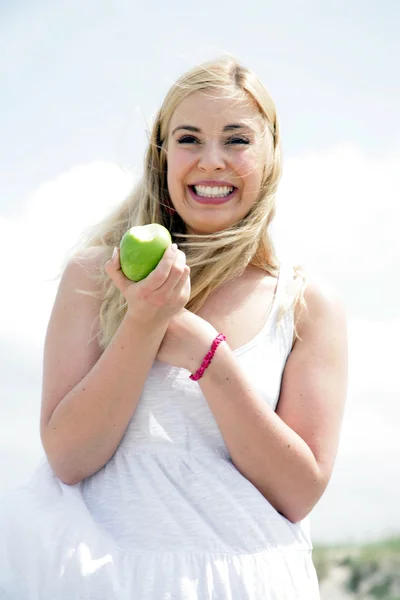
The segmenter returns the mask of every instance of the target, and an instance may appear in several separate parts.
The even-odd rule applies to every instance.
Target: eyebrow
[[[179,125],[172,131],[171,135],[173,135],[179,130],[184,130],[196,133],[202,133],[201,129],[200,128],[189,125]],[[236,130],[243,129],[252,130],[248,125],[240,124],[229,124],[231,125],[227,125],[223,128],[223,132],[236,131]]]

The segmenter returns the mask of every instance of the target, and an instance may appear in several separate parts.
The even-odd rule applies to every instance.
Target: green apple
[[[156,223],[152,223],[144,226],[135,226],[131,228],[123,235],[120,245],[120,260],[121,268],[125,276],[131,280],[136,282],[145,278],[159,263],[165,251],[172,243],[171,235],[167,229],[161,225]]]

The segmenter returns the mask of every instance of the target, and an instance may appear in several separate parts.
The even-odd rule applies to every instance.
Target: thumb
[[[122,271],[120,263],[120,252],[118,247],[115,247],[111,259],[105,263],[105,270],[116,286],[121,292],[124,292],[129,282],[131,283],[125,276]]]

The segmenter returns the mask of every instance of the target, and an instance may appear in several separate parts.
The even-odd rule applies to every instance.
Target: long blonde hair
[[[275,106],[265,87],[253,72],[229,56],[199,65],[187,72],[172,86],[155,118],[145,156],[143,176],[119,207],[89,231],[79,248],[102,247],[103,257],[98,268],[92,274],[97,280],[101,304],[99,319],[99,345],[104,350],[114,335],[126,311],[126,300],[105,272],[104,265],[111,255],[114,247],[119,245],[123,235],[131,226],[157,223],[164,225],[170,232],[172,238],[186,254],[187,263],[191,269],[191,296],[185,308],[194,312],[198,311],[212,291],[225,282],[241,275],[249,264],[275,277],[278,276],[280,266],[269,231],[269,227],[276,213],[275,197],[281,174],[281,149],[279,125]],[[227,229],[208,235],[190,235],[186,233],[185,224],[177,213],[173,211],[167,184],[167,145],[169,124],[175,110],[182,100],[192,93],[201,90],[217,91],[232,99],[250,101],[257,109],[264,125],[263,135],[268,148],[263,177],[258,197],[249,213],[244,218]],[[299,284],[289,302],[281,308],[280,319],[288,307],[298,299],[305,307],[303,291],[306,280],[300,269],[295,267]]]

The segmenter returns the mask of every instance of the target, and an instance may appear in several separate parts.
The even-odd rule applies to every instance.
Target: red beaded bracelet
[[[197,370],[195,374],[191,374],[189,377],[191,380],[196,381],[202,377],[206,369],[210,365],[211,361],[215,354],[217,348],[221,342],[226,340],[226,336],[224,334],[220,333],[214,340],[211,347],[210,351],[206,355],[203,360],[201,367]]]

